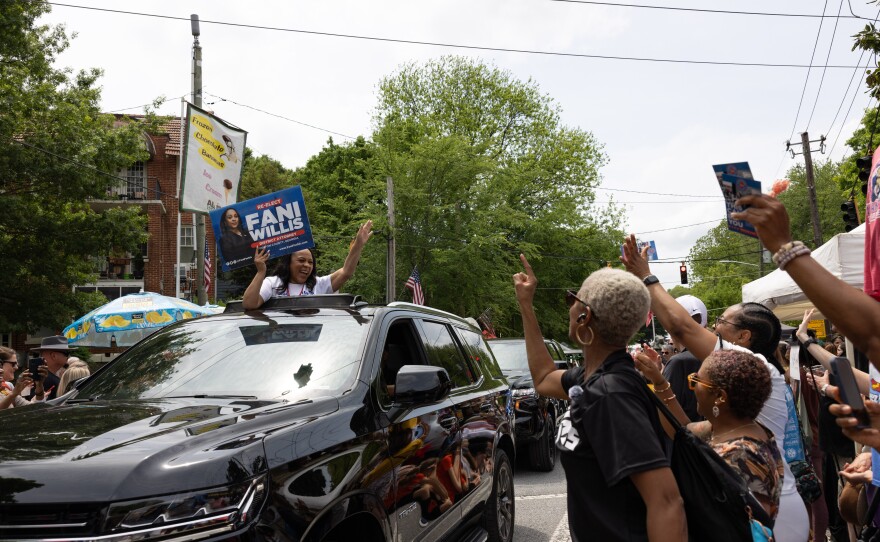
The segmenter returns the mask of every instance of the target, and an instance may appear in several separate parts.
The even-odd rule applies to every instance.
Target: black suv
[[[556,460],[555,433],[556,424],[567,407],[566,402],[539,395],[536,391],[528,365],[524,338],[513,338],[509,339],[490,339],[488,343],[503,373],[510,382],[515,414],[515,431],[517,447],[526,451],[530,468],[544,472],[553,470]],[[565,369],[570,367],[559,344],[551,340],[545,340],[545,344],[558,368]]]
[[[123,542],[150,540],[344,541],[485,540],[511,542],[514,524],[512,409],[508,386],[477,328],[449,313],[404,303],[372,306],[343,295],[273,299],[256,311],[243,312],[233,303],[224,314],[181,322],[157,331],[54,402],[0,411],[0,539]]]

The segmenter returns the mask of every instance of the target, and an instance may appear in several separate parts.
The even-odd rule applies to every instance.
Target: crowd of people
[[[844,336],[880,367],[880,303],[836,278],[811,258],[808,248],[792,240],[785,206],[770,196],[754,195],[738,201],[747,209],[733,218],[750,221],[780,269],[784,269],[841,334],[828,340],[827,349],[807,334],[810,311],[796,333],[802,387],[787,374],[791,350],[781,339],[781,323],[771,310],[758,303],[742,303],[726,308],[709,329],[706,305],[690,295],[675,300],[652,274],[645,249],[639,253],[634,235],[627,239],[621,260],[626,270],[602,269],[588,276],[577,292],[569,292],[569,338],[582,346],[584,366],[558,371],[546,350],[532,302],[538,281],[529,261],[521,254],[523,270],[512,277],[522,317],[532,377],[539,393],[572,402],[557,439],[568,487],[568,515],[572,540],[688,541],[689,516],[670,462],[673,430],[645,390],[649,390],[682,426],[711,447],[763,508],[777,542],[825,541],[828,533],[835,542],[870,539],[871,512],[863,502],[873,494],[870,449],[880,447],[880,404],[866,403],[867,417],[856,417],[848,404],[839,404],[839,390],[827,380],[833,357],[845,355]],[[630,355],[626,349],[650,310],[670,334],[672,343],[657,351],[647,346]],[[871,384],[867,372],[853,369],[860,393],[867,395]],[[801,425],[798,405],[804,405],[808,420]],[[759,530],[754,539],[766,539],[767,530]],[[809,439],[804,443],[801,427],[806,426]]]

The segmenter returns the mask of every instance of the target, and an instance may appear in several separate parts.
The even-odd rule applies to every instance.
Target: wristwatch
[[[660,282],[658,278],[655,275],[651,274],[642,279],[645,286],[649,286]]]
[[[817,340],[811,337],[810,337],[805,341],[801,342],[801,346],[806,349],[807,348],[812,344],[818,344]]]

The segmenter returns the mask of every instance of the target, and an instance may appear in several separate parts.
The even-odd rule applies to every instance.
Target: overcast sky
[[[820,68],[825,65],[857,66],[861,51],[851,51],[854,34],[866,24],[858,19],[729,14],[640,8],[545,0],[448,0],[443,2],[324,0],[317,2],[271,1],[158,1],[70,0],[76,5],[185,18],[177,20],[54,5],[42,22],[63,23],[78,36],[58,63],[74,68],[102,67],[103,110],[136,113],[159,95],[171,99],[158,112],[180,115],[180,97],[190,93],[192,39],[188,15],[200,15],[205,105],[221,117],[249,131],[248,144],[257,154],[268,154],[293,170],[320,151],[329,136],[342,143],[346,136],[370,135],[378,81],[409,61],[421,62],[450,53],[474,57],[535,82],[562,107],[562,122],[593,133],[609,157],[597,199],[626,203],[628,230],[656,243],[660,258],[676,261],[653,267],[667,288],[678,284],[678,260],[686,257],[693,243],[724,216],[723,202],[710,166],[717,163],[748,161],[756,178],[768,186],[804,157],[790,158],[785,152],[785,140],[800,141],[800,132],[828,136],[826,155],[814,154],[814,159],[841,159],[848,151],[844,145],[869,103],[860,68]],[[875,19],[878,7],[859,0],[839,1],[719,0],[712,1],[643,0],[652,6],[817,15],[850,15],[850,2],[856,15]],[[799,65],[804,67],[765,67],[640,61],[455,48],[323,35],[319,33],[571,54],[714,62]],[[314,32],[308,33],[220,25],[210,21]],[[674,194],[666,197],[620,190]]]

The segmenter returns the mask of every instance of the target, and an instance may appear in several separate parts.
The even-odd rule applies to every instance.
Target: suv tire
[[[483,527],[488,534],[488,542],[512,542],[515,520],[515,505],[513,471],[510,461],[505,451],[499,449],[495,455],[495,461],[492,491],[484,510],[482,519]]]
[[[545,426],[543,434],[539,439],[530,445],[528,450],[530,467],[534,470],[544,472],[548,472],[554,470],[556,459],[555,436],[555,424],[552,416],[548,413],[545,420]]]

